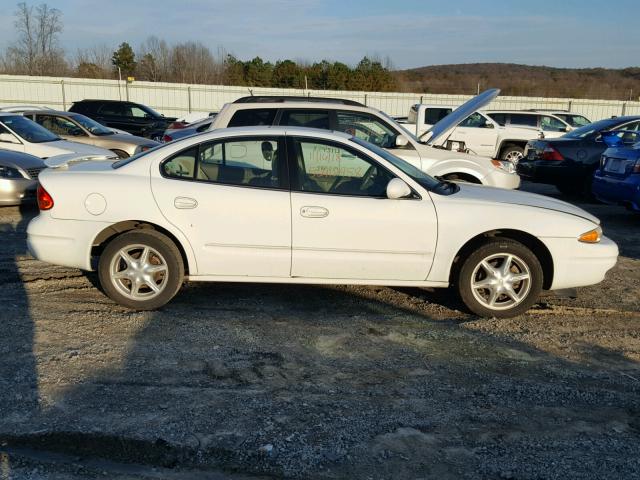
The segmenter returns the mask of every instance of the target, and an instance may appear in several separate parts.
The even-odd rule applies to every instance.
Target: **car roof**
[[[185,138],[184,140],[197,138],[200,141],[208,139],[214,139],[228,136],[251,135],[293,135],[312,136],[325,139],[346,140],[351,139],[353,136],[343,132],[304,127],[284,126],[248,126],[246,127],[236,127],[224,128],[203,132],[197,135],[193,135]],[[184,139],[180,139],[176,141],[181,141]]]
[[[33,110],[29,110],[22,112],[23,115],[36,114],[58,115],[65,116],[76,116],[81,114],[74,112],[54,110],[34,109]]]
[[[323,102],[309,102],[303,101],[292,100],[285,102],[276,102],[238,103],[227,103],[224,108],[239,110],[258,109],[270,108],[277,109],[307,109],[330,110],[344,110],[378,112],[375,108],[370,107],[354,102],[354,104]]]

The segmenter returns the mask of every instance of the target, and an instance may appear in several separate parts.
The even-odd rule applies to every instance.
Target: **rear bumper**
[[[91,249],[94,240],[102,230],[108,227],[110,223],[52,219],[49,213],[44,212],[32,219],[27,228],[27,247],[32,256],[42,261],[53,264],[86,270],[92,270],[91,259]]]
[[[549,249],[554,263],[554,277],[550,290],[570,288],[592,285],[599,283],[605,278],[605,274],[616,264],[619,252],[616,244],[610,239],[603,236],[601,241],[596,244],[581,243],[572,238],[544,238],[543,240]]]
[[[36,199],[37,180],[21,179],[4,179],[0,179],[0,206],[19,205],[25,203],[35,203]]]
[[[583,169],[568,165],[563,162],[554,162],[539,160],[532,160],[521,159],[517,166],[517,171],[520,176],[530,181],[541,183],[555,184],[564,183],[568,181],[575,182],[586,174]]]
[[[635,211],[640,211],[640,175],[635,175],[622,179],[618,179],[610,177],[602,176],[596,174],[593,181],[592,192],[597,199],[605,203],[618,204],[624,205]]]

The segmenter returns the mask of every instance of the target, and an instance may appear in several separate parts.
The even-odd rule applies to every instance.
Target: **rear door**
[[[171,156],[160,163],[159,171],[151,172],[152,191],[162,214],[188,238],[196,255],[199,275],[230,276],[289,277],[291,262],[291,214],[284,137],[234,137],[196,145]]]
[[[292,215],[292,277],[308,278],[415,281],[426,279],[433,259],[437,234],[436,213],[430,198],[416,198],[393,200],[386,198],[386,185],[395,175],[375,161],[359,152],[340,143],[303,137],[288,137],[291,170],[294,174],[291,197]]]

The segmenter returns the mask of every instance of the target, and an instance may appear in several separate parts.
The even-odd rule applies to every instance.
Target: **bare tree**
[[[23,2],[18,4],[15,14],[16,19],[14,24],[18,34],[16,42],[8,48],[4,59],[5,69],[17,73],[25,73],[31,75],[58,74],[66,71],[67,67],[63,52],[58,45],[58,37],[63,28],[62,21],[62,15],[60,11],[45,4],[34,7]]]
[[[112,68],[111,57],[113,49],[104,44],[84,49],[78,49],[72,61],[75,74],[80,77],[99,78],[110,78],[112,75]]]
[[[140,60],[138,67],[139,73],[142,79],[153,81],[167,81],[171,80],[171,51],[166,42],[155,36],[151,36],[141,44],[136,55]]]

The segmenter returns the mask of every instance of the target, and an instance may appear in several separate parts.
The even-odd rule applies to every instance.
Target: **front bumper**
[[[503,170],[499,169],[495,169],[482,180],[483,185],[507,189],[515,189],[519,188],[521,180],[519,175],[515,173],[508,173]]]
[[[635,211],[640,211],[640,175],[632,175],[623,179],[601,176],[596,174],[593,181],[592,188],[592,192],[597,199],[605,203],[618,204],[624,205]]]
[[[553,259],[554,267],[554,277],[550,290],[554,290],[592,285],[599,283],[604,279],[607,272],[615,266],[619,252],[617,244],[607,237],[603,236],[600,242],[595,244],[582,243],[572,238],[543,238],[544,243],[549,249]]]
[[[0,181],[0,205],[5,206],[18,205],[26,203],[35,203],[36,197],[37,181],[28,179],[10,179],[2,178]]]

